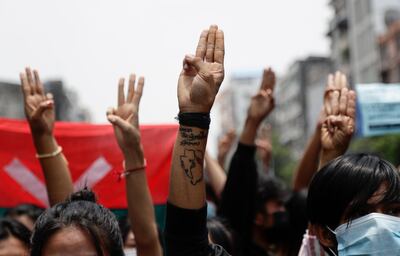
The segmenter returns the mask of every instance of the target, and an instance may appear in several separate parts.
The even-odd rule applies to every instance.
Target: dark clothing
[[[209,244],[208,239],[208,233],[206,225],[207,221],[207,206],[197,210],[184,209],[173,205],[174,204],[167,203],[167,208],[165,232],[166,250],[166,256],[230,256],[221,246]]]
[[[239,143],[236,151],[231,161],[225,187],[221,197],[221,200],[219,208],[219,215],[228,220],[228,222],[234,231],[236,236],[235,243],[235,251],[234,255],[259,256],[265,256],[269,255],[253,243],[252,238],[252,231],[256,210],[256,199],[258,183],[258,177],[257,168],[255,160],[255,156],[256,146]]]

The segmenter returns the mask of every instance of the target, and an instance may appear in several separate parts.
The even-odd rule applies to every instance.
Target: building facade
[[[276,109],[274,112],[274,125],[278,130],[281,144],[290,147],[295,157],[299,158],[303,152],[308,139],[314,131],[322,108],[323,96],[325,89],[327,77],[333,70],[333,64],[329,57],[309,57],[305,59],[297,61],[291,66],[286,74],[278,80],[276,92]]]
[[[395,11],[400,10],[400,0],[333,0],[329,2],[333,12],[333,17],[330,23],[328,34],[331,39],[331,55],[336,69],[343,71],[348,75],[353,83],[365,83],[382,82],[382,58],[379,37],[385,34],[387,30],[386,21],[388,16]]]

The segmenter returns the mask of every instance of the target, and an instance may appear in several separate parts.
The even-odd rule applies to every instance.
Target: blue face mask
[[[400,218],[388,215],[377,213],[372,213],[354,220],[348,224],[346,223],[341,225],[333,231],[331,230],[335,235],[338,243],[338,252],[339,256],[370,255],[400,255]]]

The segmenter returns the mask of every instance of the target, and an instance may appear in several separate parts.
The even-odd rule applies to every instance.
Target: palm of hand
[[[184,112],[209,112],[219,88],[224,78],[224,68],[222,64],[216,62],[212,63],[203,62],[204,70],[198,72],[192,67],[188,70],[183,70],[179,78],[178,93],[179,107]]]
[[[273,107],[272,101],[267,99],[261,95],[257,95],[252,98],[249,110],[249,115],[256,119],[263,119],[272,111]]]
[[[35,111],[39,108],[40,104],[44,103],[47,100],[46,97],[39,94],[35,94],[33,95],[29,95],[26,97],[25,112],[27,117],[30,122],[31,127],[34,131],[39,132],[44,132],[51,133],[53,129],[54,125],[55,117],[54,109],[53,108],[45,110],[42,115],[38,116],[34,116]]]
[[[347,148],[348,144],[349,143],[354,130],[354,120],[347,116],[339,116],[337,125],[328,125],[326,121],[323,125],[321,130],[322,134],[321,135],[321,139],[322,147],[327,150],[331,150],[343,148]]]
[[[114,115],[118,116],[126,122],[130,124],[128,129],[124,130],[118,127],[115,131],[118,142],[121,146],[126,147],[133,146],[140,142],[140,134],[138,122],[138,114],[137,116],[138,111],[136,106],[132,103],[126,103],[117,108]]]

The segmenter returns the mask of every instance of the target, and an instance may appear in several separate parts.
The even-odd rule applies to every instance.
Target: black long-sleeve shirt
[[[235,247],[235,251],[234,255],[258,256],[267,255],[264,251],[254,244],[252,240],[252,231],[256,210],[256,200],[258,177],[257,168],[255,160],[255,155],[256,147],[252,145],[247,145],[239,143],[236,151],[232,158],[225,187],[222,194],[219,209],[219,215],[226,218],[236,235]]]
[[[207,206],[197,210],[185,209],[175,206],[171,203],[167,203],[167,209],[165,233],[166,249],[166,256],[230,256],[220,245],[209,244],[208,237],[208,233],[206,225],[207,221]]]

